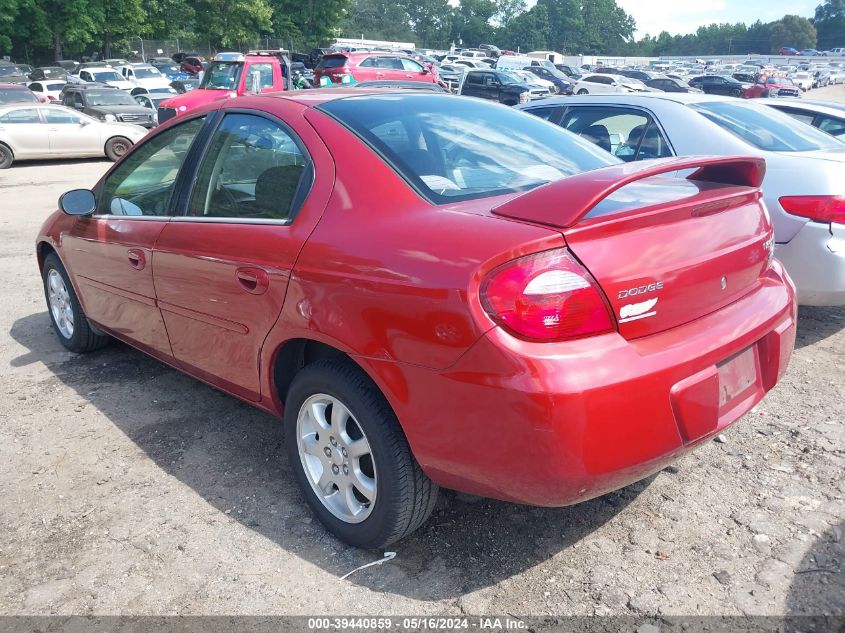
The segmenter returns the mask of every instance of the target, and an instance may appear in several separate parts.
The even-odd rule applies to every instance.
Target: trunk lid
[[[622,336],[631,339],[657,333],[694,320],[730,304],[757,287],[769,265],[773,244],[771,224],[761,200],[759,185],[765,169],[761,159],[702,159],[698,158],[628,164],[596,170],[541,187],[497,207],[493,213],[557,227],[564,234],[570,251],[591,273],[607,297]],[[660,175],[688,168],[698,168],[688,179]]]

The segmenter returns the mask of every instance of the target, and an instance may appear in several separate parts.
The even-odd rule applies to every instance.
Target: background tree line
[[[139,48],[138,39],[181,40],[187,47],[200,43],[212,50],[243,48],[266,38],[281,39],[286,45],[307,49],[339,36],[414,42],[419,46],[444,50],[451,44],[470,46],[487,43],[511,50],[553,50],[567,54],[599,54],[617,56],[760,54],[775,53],[782,45],[798,48],[845,46],[845,0],[823,0],[811,20],[790,14],[770,23],[702,25],[694,34],[677,35],[664,32],[635,39],[636,21],[612,0],[538,0],[530,9],[524,0],[463,0],[455,7],[446,0],[0,0],[0,53],[22,61],[42,61],[97,52],[105,56],[124,55]]]

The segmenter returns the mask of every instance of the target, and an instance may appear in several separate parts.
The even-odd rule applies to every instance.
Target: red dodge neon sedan
[[[332,89],[242,98],[213,104],[163,125],[128,152],[93,189],[67,192],[37,238],[37,254],[52,322],[62,345],[76,352],[92,351],[115,337],[197,378],[283,418],[292,471],[313,511],[336,536],[359,547],[382,547],[419,528],[433,509],[439,486],[526,504],[560,506],[589,499],[646,477],[737,420],[774,386],[787,367],[795,336],[794,288],[772,253],[772,228],[758,188],[766,166],[759,159],[696,157],[621,164],[594,145],[538,118],[487,102],[439,94]],[[684,179],[662,175],[681,170],[692,175]]]

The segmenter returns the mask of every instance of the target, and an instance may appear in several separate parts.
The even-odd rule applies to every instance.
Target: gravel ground
[[[525,615],[604,614],[845,614],[845,309],[801,309],[796,353],[785,379],[759,406],[723,435],[650,479],[599,499],[562,510],[530,508],[447,493],[425,528],[395,546],[396,559],[340,580],[341,575],[381,555],[350,549],[326,534],[307,511],[289,472],[278,421],[119,344],[85,357],[66,353],[52,334],[36,269],[33,242],[38,228],[63,190],[92,185],[109,164],[101,160],[25,165],[0,173],[0,297],[0,574],[0,614],[521,614]],[[815,91],[813,97],[845,97],[845,86]]]

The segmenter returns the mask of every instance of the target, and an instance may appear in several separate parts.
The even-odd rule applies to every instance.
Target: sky
[[[805,17],[812,17],[817,6],[822,0],[617,0],[617,4],[635,18],[637,25],[636,37],[641,37],[646,34],[654,36],[665,30],[674,35],[694,32],[700,26],[716,22],[744,22],[749,25],[758,19],[764,22],[776,20],[787,14],[795,14]]]
[[[637,25],[636,38],[640,38],[646,34],[655,36],[665,29],[672,35],[692,33],[700,26],[709,24],[727,22],[731,23],[742,22],[750,24],[759,19],[764,22],[769,22],[779,19],[788,13],[810,18],[814,15],[815,8],[822,0],[617,0],[618,5],[635,18]],[[526,0],[528,7],[532,6],[537,0]],[[451,4],[456,5],[459,0],[450,0]]]

